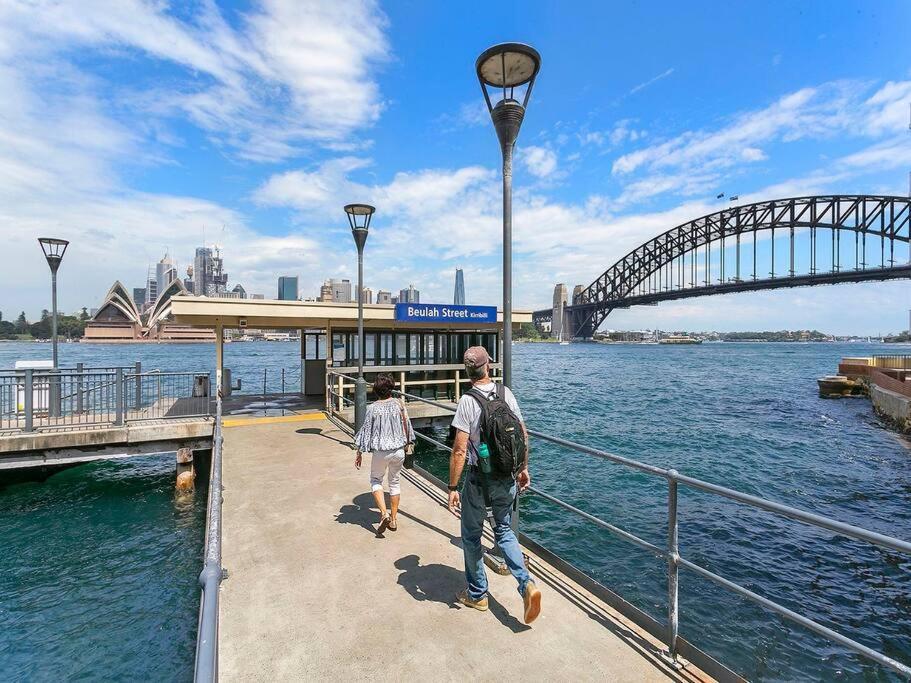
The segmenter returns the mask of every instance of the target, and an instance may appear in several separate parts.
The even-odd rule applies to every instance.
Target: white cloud
[[[304,144],[337,145],[376,120],[383,106],[373,70],[390,56],[384,31],[387,21],[372,0],[338,3],[327,0],[268,0],[236,20],[237,26],[230,25],[213,3],[204,3],[185,19],[177,17],[164,3],[127,0],[115,3],[89,0],[77,3],[12,1],[0,8],[0,60],[27,72],[32,62],[64,61],[72,49],[91,49],[104,58],[123,50],[126,56],[138,55],[179,67],[179,76],[165,87],[138,71],[131,89],[123,88],[119,98],[150,116],[186,115],[220,144],[228,146],[243,157],[258,161],[283,159],[298,154]],[[64,88],[67,79],[57,78],[53,85]]]
[[[552,175],[557,169],[558,162],[556,154],[551,150],[547,148],[538,146],[530,146],[522,148],[520,159],[527,170],[536,177],[542,179]]]

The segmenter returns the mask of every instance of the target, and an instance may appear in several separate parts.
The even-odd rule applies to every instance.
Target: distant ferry
[[[685,335],[671,335],[659,340],[659,344],[680,344],[684,345],[689,344],[701,344],[703,340]]]

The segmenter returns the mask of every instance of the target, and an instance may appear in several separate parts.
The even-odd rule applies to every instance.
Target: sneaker
[[[480,611],[488,611],[488,599],[486,596],[478,600],[472,599],[467,590],[467,588],[458,594],[457,599],[462,604]]]
[[[529,581],[526,586],[523,598],[524,600],[524,620],[525,624],[531,624],[540,615],[541,607],[541,593],[533,581]]]

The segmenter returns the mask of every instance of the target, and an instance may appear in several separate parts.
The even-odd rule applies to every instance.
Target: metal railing
[[[666,547],[660,547],[532,486],[530,492],[606,530],[616,536],[650,552],[667,561],[668,607],[665,638],[668,657],[676,664],[679,644],[678,626],[679,622],[678,582],[679,568],[683,567],[716,584],[753,602],[770,611],[902,675],[911,677],[911,667],[833,630],[780,604],[723,577],[681,556],[678,543],[678,489],[683,486],[718,496],[844,536],[869,543],[911,556],[911,542],[879,533],[684,475],[673,469],[662,468],[529,429],[529,435],[555,445],[612,462],[668,481],[667,523],[668,537]],[[452,406],[413,395],[397,393],[411,400],[423,402],[454,412]],[[416,431],[419,438],[439,448],[449,450],[449,446]]]
[[[416,397],[423,399],[434,398],[457,402],[462,394],[464,386],[470,384],[470,379],[464,374],[464,365],[447,365],[441,366],[426,365],[422,366],[366,366],[363,371],[368,382],[368,391],[372,384],[369,377],[382,373],[390,374],[395,381],[394,385],[398,391],[403,391],[410,387],[418,387],[424,396]],[[326,369],[326,386],[327,408],[335,412],[343,409],[346,404],[352,405],[355,385],[356,369],[348,368]],[[491,369],[499,374],[501,366],[493,363]],[[428,375],[428,377],[414,378],[413,374]],[[496,381],[502,381],[497,373],[492,379]],[[403,394],[407,399],[412,394]],[[449,411],[454,409],[448,406]]]
[[[126,373],[123,368],[95,370],[80,367],[73,370],[20,370],[0,373],[0,430],[19,432],[49,431],[67,428],[114,425],[119,426],[129,422],[167,418],[210,416],[210,378],[208,373],[170,372]]]
[[[206,538],[204,566],[199,576],[201,593],[194,672],[194,681],[201,683],[214,683],[218,677],[218,640],[220,584],[227,576],[227,572],[222,566],[222,505],[223,499],[222,476],[222,455],[223,447],[221,394],[216,397],[215,421],[208,496]]]

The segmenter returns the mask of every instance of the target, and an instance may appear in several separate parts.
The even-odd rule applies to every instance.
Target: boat
[[[671,335],[659,340],[658,344],[671,344],[682,345],[701,344],[703,340],[685,335]]]

